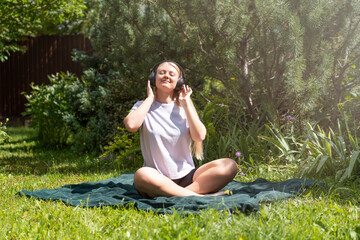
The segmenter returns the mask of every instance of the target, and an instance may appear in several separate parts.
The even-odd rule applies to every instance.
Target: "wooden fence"
[[[37,84],[48,83],[49,81],[47,76],[62,71],[64,72],[69,71],[79,76],[83,73],[80,64],[72,61],[72,50],[76,49],[88,52],[91,51],[90,41],[83,35],[66,35],[64,36],[42,36],[31,38],[24,44],[27,50],[25,53],[20,52],[12,53],[8,60],[2,64],[0,61],[0,118],[18,118],[25,109],[24,105],[26,101],[25,97],[20,93],[25,92],[30,93],[30,82]]]

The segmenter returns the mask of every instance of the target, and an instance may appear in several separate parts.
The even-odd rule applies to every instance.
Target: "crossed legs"
[[[198,168],[194,174],[193,179],[193,183],[184,188],[176,184],[172,180],[161,174],[155,169],[147,167],[143,167],[136,171],[134,178],[135,187],[145,196],[151,197],[163,196],[167,197],[176,196],[180,196],[203,195],[209,193],[217,192],[224,187],[236,176],[238,169],[236,162],[234,160],[227,158],[222,158],[205,164]]]

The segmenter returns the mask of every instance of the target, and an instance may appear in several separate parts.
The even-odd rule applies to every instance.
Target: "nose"
[[[168,73],[165,73],[162,78],[165,79],[163,78],[167,79],[171,79],[170,78]]]

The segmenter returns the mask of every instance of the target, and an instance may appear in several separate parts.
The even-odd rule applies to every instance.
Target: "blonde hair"
[[[200,142],[193,141],[192,144],[192,155],[196,157],[199,160],[203,160],[203,144],[204,143]]]
[[[169,61],[171,62],[164,62],[167,63],[174,67],[177,71],[179,75],[179,78],[182,77],[182,72],[178,66],[175,62],[173,62]]]
[[[191,151],[193,156],[199,160],[203,160],[203,146],[202,142],[192,141]],[[160,67],[162,64],[167,63],[169,64],[176,69],[179,75],[179,78],[182,77],[182,72],[178,66],[175,62],[168,61],[160,64],[158,67]],[[179,97],[180,91],[176,91],[174,94],[174,100],[178,106],[180,106],[179,99],[178,101]],[[196,109],[195,110],[196,112]]]

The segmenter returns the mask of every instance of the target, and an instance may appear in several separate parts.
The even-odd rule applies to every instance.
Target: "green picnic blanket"
[[[307,179],[291,179],[280,182],[270,182],[264,179],[258,179],[253,182],[246,183],[234,181],[230,182],[223,190],[229,190],[230,195],[214,196],[205,196],[201,197],[197,196],[179,197],[159,197],[151,199],[146,199],[141,197],[133,186],[133,179],[134,173],[124,174],[117,177],[94,182],[67,185],[54,189],[46,189],[31,191],[22,190],[18,193],[23,196],[33,197],[38,199],[51,200],[59,200],[67,204],[74,206],[88,207],[117,206],[126,205],[132,202],[136,208],[147,211],[151,210],[160,213],[173,213],[173,210],[188,213],[196,213],[203,209],[212,208],[229,210],[230,212],[239,211],[244,212],[257,210],[260,202],[290,198],[299,195],[307,188],[320,183]]]

